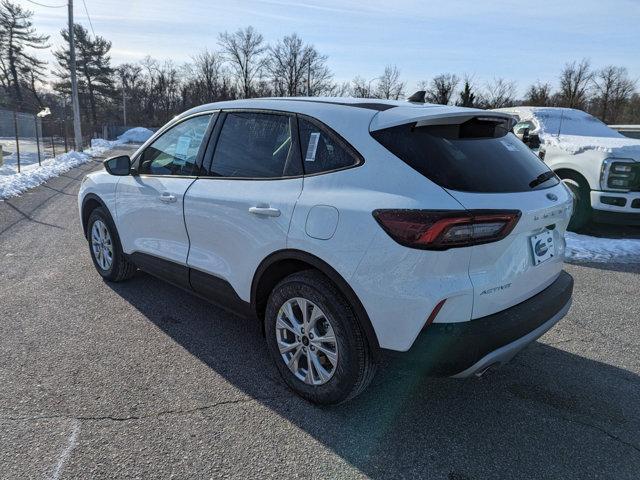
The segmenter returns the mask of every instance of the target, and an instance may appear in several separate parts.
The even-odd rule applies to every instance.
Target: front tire
[[[94,265],[99,274],[106,280],[114,282],[118,282],[123,281],[131,277],[135,274],[136,268],[134,264],[129,261],[123,253],[118,234],[115,226],[109,214],[101,206],[93,210],[89,217],[87,229],[87,234],[90,252]]]
[[[269,353],[285,382],[295,393],[314,403],[328,405],[342,403],[355,397],[366,388],[374,376],[376,368],[368,343],[348,302],[329,279],[317,271],[309,270],[289,275],[272,290],[267,304],[265,316],[265,331]]]

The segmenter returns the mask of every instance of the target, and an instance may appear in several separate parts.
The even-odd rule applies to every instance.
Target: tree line
[[[369,98],[401,99],[410,93],[397,65],[387,65],[379,76],[368,80],[358,75],[349,82],[336,82],[328,64],[328,58],[294,32],[270,43],[252,26],[218,34],[215,49],[204,49],[185,62],[161,61],[148,57],[138,62],[113,65],[110,55],[111,42],[99,35],[91,35],[81,24],[74,24],[74,31],[80,107],[84,131],[99,132],[103,125],[132,125],[159,126],[184,110],[200,104],[230,99],[271,96],[349,96]],[[563,106],[586,110],[607,123],[640,123],[640,95],[637,90],[637,84],[624,67],[611,65],[595,70],[587,59],[566,63],[559,74],[557,87],[539,81],[529,86],[523,98],[518,98],[516,82],[499,77],[481,84],[473,76],[443,73],[419,83],[418,87],[426,91],[427,102],[484,108],[498,108],[521,104],[541,106]],[[54,50],[55,65],[49,65],[38,57],[38,52],[51,47],[51,37],[38,33],[32,21],[33,13],[9,0],[1,0],[0,5],[0,106],[35,112],[48,106],[57,120],[70,116],[69,29],[61,29],[62,46]]]

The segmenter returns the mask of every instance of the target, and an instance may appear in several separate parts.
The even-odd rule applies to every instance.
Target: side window
[[[535,126],[532,121],[521,121],[514,126],[513,131],[516,135],[519,134],[523,134],[525,129],[529,129],[530,133],[534,132]]]
[[[213,114],[208,114],[190,118],[176,125],[164,133],[143,151],[140,161],[139,173],[143,174],[166,175],[193,175],[197,155]]]
[[[359,164],[359,158],[349,151],[348,147],[341,141],[322,128],[308,120],[299,117],[298,122],[302,156],[304,165],[305,174],[311,174],[334,170]]]
[[[249,178],[276,178],[302,174],[302,169],[300,161],[298,144],[293,134],[295,117],[289,115],[247,112],[231,112],[227,114],[218,139],[214,155],[210,174],[214,176]]]

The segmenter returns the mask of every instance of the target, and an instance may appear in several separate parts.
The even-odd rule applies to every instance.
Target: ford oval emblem
[[[558,199],[557,195],[556,195],[552,193],[547,193],[546,196],[549,200],[553,201],[557,201]]]

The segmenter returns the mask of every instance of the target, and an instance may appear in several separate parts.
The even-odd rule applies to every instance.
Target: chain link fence
[[[75,148],[70,123],[66,119],[61,120],[50,117],[39,118],[36,114],[0,109],[0,174],[6,174],[19,173],[24,169],[34,165],[41,165],[44,161],[66,152]]]

